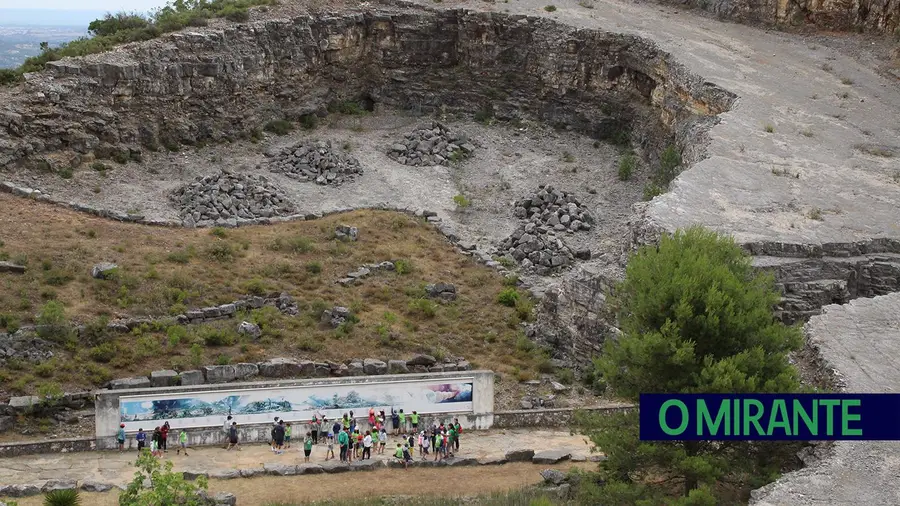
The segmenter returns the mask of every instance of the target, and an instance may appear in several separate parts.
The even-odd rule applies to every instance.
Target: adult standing
[[[224,448],[227,449],[229,448],[230,440],[230,431],[232,423],[232,416],[228,415],[225,420],[223,424],[223,435],[225,439],[225,444]]]
[[[392,406],[391,413],[392,427],[394,434],[399,434],[400,424],[400,418],[398,413]]]
[[[455,449],[458,453],[460,445],[459,440],[462,430],[462,428],[457,418],[455,418],[453,425],[455,430],[454,443]]]
[[[125,428],[125,424],[121,423],[119,428],[117,432],[117,444],[119,453],[124,451],[126,437]]]
[[[340,451],[340,462],[347,462],[349,443],[349,437],[348,430],[350,430],[346,428],[340,432],[338,436],[338,440]]]
[[[225,449],[230,450],[234,447],[237,451],[241,451],[238,440],[238,433],[237,426],[236,422],[232,422],[232,423],[229,429],[229,446]]]
[[[313,444],[318,444],[318,436],[321,424],[317,415],[314,415],[310,423],[310,429],[311,437]]]
[[[365,436],[363,439],[363,447],[362,460],[371,459],[371,452],[373,444],[373,439],[370,431],[366,431]]]
[[[285,431],[284,421],[281,419],[274,429],[274,440],[276,451],[277,453],[281,453],[284,445]]]
[[[160,448],[162,451],[167,453],[167,441],[168,435],[170,428],[169,421],[165,421],[160,431],[161,435],[161,441]]]

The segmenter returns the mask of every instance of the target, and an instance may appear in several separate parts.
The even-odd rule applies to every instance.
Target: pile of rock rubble
[[[172,199],[176,205],[180,207],[180,215],[185,226],[236,226],[238,221],[289,215],[294,212],[294,206],[263,176],[259,176],[235,173],[227,169],[215,174],[199,177],[193,182],[175,191],[172,195]]]
[[[499,246],[501,253],[505,253],[517,261],[524,270],[534,269],[539,275],[547,274],[552,270],[566,266],[574,261],[575,254],[552,229],[544,225],[537,225],[530,222],[520,226],[508,237]]]
[[[433,121],[430,128],[419,128],[406,135],[404,140],[391,145],[388,151],[388,156],[399,163],[407,165],[416,166],[448,165],[452,161],[471,154],[476,149],[466,135],[453,132],[439,122]]]
[[[283,173],[287,176],[300,181],[312,181],[321,185],[338,185],[351,180],[356,176],[362,174],[363,170],[358,159],[348,154],[339,152],[332,147],[331,141],[309,141],[284,148],[279,151],[265,153],[272,159],[269,165],[270,170]]]
[[[574,195],[556,189],[549,185],[541,185],[537,192],[517,202],[514,212],[515,217],[527,220],[500,244],[500,251],[513,258],[526,270],[534,269],[538,274],[547,274],[552,270],[566,266],[573,262],[575,258],[590,259],[590,250],[572,251],[558,234],[589,230],[592,228],[593,218],[587,210]]]
[[[568,231],[591,230],[593,219],[587,210],[573,194],[564,192],[554,188],[550,185],[541,185],[536,193],[517,202],[514,213],[517,218],[527,219],[536,225],[544,225],[558,232]]]

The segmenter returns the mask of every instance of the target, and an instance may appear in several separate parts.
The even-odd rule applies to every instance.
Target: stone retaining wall
[[[492,428],[505,429],[510,429],[526,427],[574,427],[574,416],[577,411],[583,411],[596,414],[610,414],[620,412],[626,412],[631,409],[635,409],[635,406],[627,405],[603,407],[569,408],[521,410],[498,412],[494,414],[494,423]]]

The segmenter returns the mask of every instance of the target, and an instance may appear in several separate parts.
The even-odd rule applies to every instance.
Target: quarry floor
[[[0,484],[38,484],[51,479],[87,480],[114,485],[126,485],[133,479],[136,450],[132,449],[121,453],[113,451],[34,455],[0,459]],[[459,457],[474,458],[501,458],[509,451],[518,449],[547,450],[563,450],[572,454],[574,460],[585,461],[592,455],[585,437],[562,430],[512,429],[472,432],[462,434]],[[226,451],[221,447],[203,447],[190,450],[190,456],[177,455],[173,444],[164,458],[174,463],[174,470],[213,474],[217,472],[239,469],[259,468],[266,464],[288,464],[295,465],[303,463],[302,445],[295,445],[280,455],[273,454],[268,445],[255,444],[243,446],[241,451]],[[314,447],[311,457],[311,463],[325,463],[326,446],[321,444]],[[393,456],[389,447],[395,447],[399,437],[391,437],[384,455],[373,455],[373,459],[388,460]],[[322,475],[285,478],[285,480],[321,480]],[[479,466],[482,473],[497,466]],[[542,467],[528,463],[536,474]],[[235,484],[246,479],[228,480]],[[220,490],[230,490],[227,485]],[[421,458],[416,452],[414,459]]]

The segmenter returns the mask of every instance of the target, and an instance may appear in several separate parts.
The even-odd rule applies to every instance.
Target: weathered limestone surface
[[[302,115],[323,111],[330,101],[363,96],[393,106],[473,112],[487,108],[497,118],[529,117],[572,127],[598,138],[612,138],[634,124],[639,144],[666,143],[674,136],[687,139],[698,135],[734,100],[731,94],[687,72],[669,56],[644,39],[596,30],[581,30],[540,18],[406,7],[402,13],[384,11],[270,21],[178,33],[109,53],[52,62],[46,71],[28,76],[25,86],[0,92],[0,167],[23,162],[41,166],[73,163],[89,152],[101,158],[158,146],[245,137],[272,118],[298,119]]]
[[[837,381],[846,392],[863,393],[898,392],[900,386],[900,293],[866,299],[856,299],[844,305],[826,306],[823,314],[811,318],[805,328],[810,344],[817,348],[829,368],[833,368]],[[829,456],[817,464],[786,475],[776,482],[754,492],[750,504],[756,506],[834,504],[894,505],[900,503],[900,493],[896,486],[896,478],[900,472],[897,456],[900,452],[900,442],[839,442],[834,445]]]
[[[893,33],[900,25],[900,3],[896,0],[858,0],[846,1],[796,0],[792,1],[778,0],[761,2],[746,0],[656,0],[665,3],[684,5],[701,9],[724,19],[747,23],[759,23],[784,27],[795,27],[811,24],[825,30],[868,31],[879,33]]]

